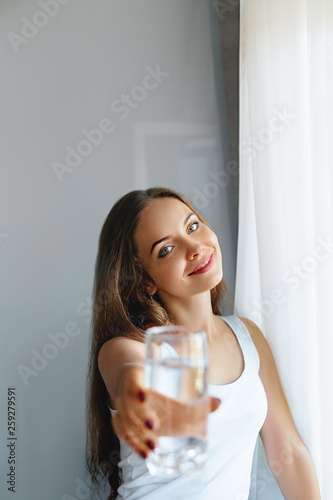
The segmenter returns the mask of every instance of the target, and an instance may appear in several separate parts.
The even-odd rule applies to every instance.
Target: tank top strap
[[[163,342],[161,345],[161,351],[163,360],[164,359],[175,359],[179,357],[177,353],[171,345],[167,343]]]
[[[228,324],[233,331],[238,341],[243,353],[244,358],[245,370],[250,369],[258,373],[260,366],[260,358],[251,336],[247,328],[243,322],[240,318],[234,315],[228,316],[221,316],[224,321]]]

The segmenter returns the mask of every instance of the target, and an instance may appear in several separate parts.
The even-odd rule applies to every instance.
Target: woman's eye
[[[164,257],[170,253],[172,247],[170,246],[167,246],[163,247],[160,251],[158,255],[160,256],[158,257]]]
[[[192,223],[189,227],[189,232],[192,232],[196,230],[199,226],[199,222],[196,222]]]

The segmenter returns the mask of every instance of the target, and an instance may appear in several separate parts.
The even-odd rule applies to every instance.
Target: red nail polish
[[[155,444],[152,440],[148,440],[147,439],[146,444],[151,450],[154,450],[155,448]]]
[[[142,402],[144,402],[146,399],[146,395],[143,391],[139,391],[138,396],[139,400]]]
[[[147,454],[143,451],[140,451],[140,454],[143,459],[146,459],[147,458]]]
[[[147,419],[145,423],[146,427],[151,430],[154,428],[154,424],[153,420],[149,419]]]

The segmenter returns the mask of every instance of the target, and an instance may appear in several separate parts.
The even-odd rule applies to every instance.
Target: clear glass
[[[163,474],[172,475],[179,472],[183,474],[203,467],[206,459],[206,439],[208,412],[207,374],[208,366],[208,350],[206,333],[202,331],[197,331],[181,326],[152,327],[146,331],[146,357],[145,374],[147,387],[151,389],[148,396],[148,403],[157,413],[161,423],[157,448],[148,455],[146,463],[151,474]]]

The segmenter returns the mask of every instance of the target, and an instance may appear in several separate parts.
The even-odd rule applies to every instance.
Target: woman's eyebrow
[[[153,250],[155,247],[155,246],[171,237],[171,235],[168,235],[158,240],[152,244],[151,250],[150,254],[152,254]],[[186,224],[191,217],[191,216],[196,215],[192,212],[191,212],[185,217],[184,221],[184,225],[186,225]]]
[[[149,253],[152,253],[154,248],[155,248],[155,246],[164,241],[168,239],[169,237],[170,239],[170,235],[169,235],[165,237],[164,237],[157,241],[153,243],[153,244],[151,248],[151,252]]]

